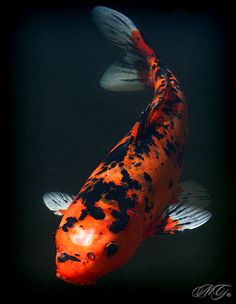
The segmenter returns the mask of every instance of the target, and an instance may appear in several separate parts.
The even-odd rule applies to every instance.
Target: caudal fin
[[[153,51],[144,41],[139,31],[133,22],[121,13],[106,7],[100,6],[96,6],[92,11],[93,20],[105,37],[115,45],[119,47],[125,51],[125,56],[120,61],[113,64],[106,70],[100,81],[100,85],[104,88],[111,91],[137,91],[142,90],[146,87],[150,87],[151,83],[151,79],[149,75],[149,67],[147,59],[150,56],[155,56]]]

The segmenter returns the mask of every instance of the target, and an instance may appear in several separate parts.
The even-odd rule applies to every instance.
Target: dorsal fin
[[[161,102],[161,99],[159,103],[158,101],[155,105],[149,104],[146,108],[142,113],[138,122],[138,127],[137,127],[135,140],[138,141],[145,137],[148,132],[152,129],[156,129],[157,125],[157,120],[155,116],[159,115],[158,114],[158,108]]]

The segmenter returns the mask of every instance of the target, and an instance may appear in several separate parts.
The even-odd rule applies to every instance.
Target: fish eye
[[[108,257],[112,256],[117,253],[117,252],[119,248],[118,244],[114,242],[111,242],[107,244],[105,248],[105,251]]]

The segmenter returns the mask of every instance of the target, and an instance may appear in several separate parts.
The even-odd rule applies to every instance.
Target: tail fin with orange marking
[[[143,89],[152,85],[149,71],[148,58],[155,57],[154,51],[144,41],[140,32],[132,21],[122,14],[109,8],[101,6],[98,6],[93,9],[92,14],[94,21],[105,37],[115,45],[119,47],[125,51],[125,55],[120,61],[113,64],[106,70],[100,81],[100,85],[107,90],[116,91],[138,91]]]

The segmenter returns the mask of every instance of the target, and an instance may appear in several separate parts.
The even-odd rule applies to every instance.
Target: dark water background
[[[162,59],[177,76],[185,92],[189,108],[190,130],[182,180],[194,180],[207,187],[212,198],[210,209],[214,215],[210,222],[196,230],[178,235],[146,239],[133,258],[119,269],[101,278],[93,287],[83,287],[71,285],[55,278],[55,251],[53,235],[60,221],[41,203],[44,192],[59,191],[76,194],[92,171],[138,118],[141,112],[151,100],[153,92],[115,93],[106,91],[99,87],[99,79],[107,67],[121,56],[121,52],[104,39],[91,20],[90,12],[92,5],[83,7],[55,6],[21,10],[12,17],[14,22],[9,33],[10,103],[10,117],[11,151],[12,215],[15,224],[12,233],[14,288],[18,295],[50,295],[60,298],[67,298],[95,295],[115,298],[119,294],[154,294],[168,298],[173,294],[178,301],[185,297],[192,302],[191,292],[197,286],[205,284],[232,283],[229,270],[232,266],[230,260],[230,225],[233,203],[231,166],[227,132],[227,108],[230,46],[227,28],[221,18],[209,9],[190,10],[179,7],[163,9],[145,4],[141,6],[111,5],[133,20],[155,47]]]

